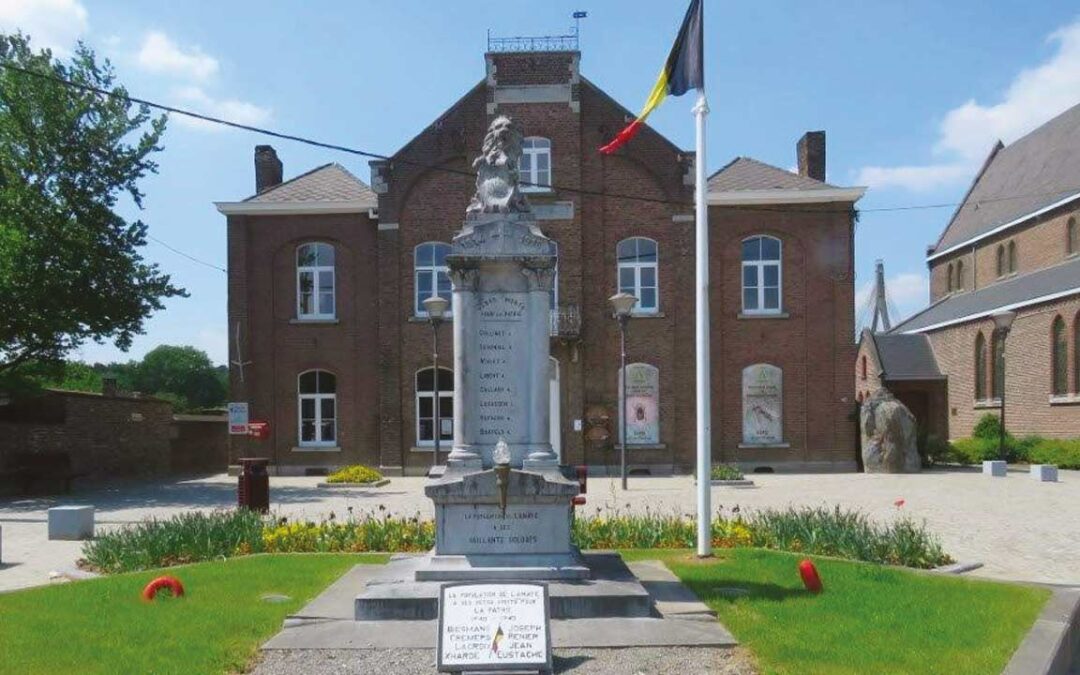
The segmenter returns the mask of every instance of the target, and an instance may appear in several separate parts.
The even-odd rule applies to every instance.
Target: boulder
[[[916,420],[911,412],[884,387],[863,402],[860,414],[860,425],[864,470],[868,473],[912,473],[921,471],[921,460],[918,453]]]

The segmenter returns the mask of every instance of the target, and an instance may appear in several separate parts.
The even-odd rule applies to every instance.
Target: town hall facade
[[[543,233],[557,243],[558,260],[550,323],[551,439],[562,462],[602,471],[619,463],[619,328],[607,299],[622,290],[639,299],[627,327],[627,449],[632,470],[654,474],[691,471],[695,463],[693,156],[648,127],[614,156],[597,152],[633,115],[579,73],[579,51],[488,52],[485,78],[389,159],[371,163],[369,184],[337,164],[327,164],[283,182],[282,163],[269,145],[256,148],[256,194],[242,201],[217,203],[227,220],[231,400],[249,402],[251,418],[269,422],[267,438],[232,437],[231,457],[268,456],[279,473],[314,473],[349,464],[364,463],[390,474],[423,474],[433,462],[435,434],[440,433],[443,461],[453,438],[452,329],[443,324],[438,339],[440,371],[432,369],[432,327],[422,302],[433,295],[451,296],[446,257],[474,190],[471,162],[494,115],[510,115],[525,134],[520,176]],[[849,367],[854,360],[853,211],[863,189],[834,187],[825,180],[825,132],[809,132],[797,143],[798,174],[741,156],[730,162],[709,179],[713,458],[752,470],[853,470],[856,466],[855,395]]]

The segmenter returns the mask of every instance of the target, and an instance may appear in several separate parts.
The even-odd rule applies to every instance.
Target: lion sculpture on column
[[[482,154],[474,160],[473,165],[477,172],[475,194],[467,209],[468,214],[530,212],[530,207],[519,185],[519,163],[522,153],[522,132],[509,116],[501,115],[493,120],[489,127],[482,146]]]

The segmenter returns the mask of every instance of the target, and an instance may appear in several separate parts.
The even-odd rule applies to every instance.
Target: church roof
[[[799,190],[836,189],[832,185],[818,180],[782,169],[748,157],[739,156],[708,178],[708,188],[710,192],[725,192],[749,190]]]
[[[1006,147],[997,143],[970,188],[968,193],[942,234],[931,255],[938,254],[1071,198],[1080,197],[1080,103]]]
[[[247,203],[316,202],[354,202],[370,201],[373,208],[376,204],[378,198],[372,189],[338,163],[328,163],[242,200]]]
[[[872,341],[885,381],[910,380],[936,380],[945,378],[938,366],[929,338],[923,334],[903,334],[873,333],[866,331],[865,335]]]

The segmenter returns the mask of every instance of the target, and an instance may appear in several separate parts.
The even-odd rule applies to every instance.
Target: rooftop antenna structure
[[[878,258],[875,262],[875,285],[873,297],[873,315],[870,329],[873,334],[879,332],[878,325],[880,320],[882,332],[891,330],[892,324],[887,303],[883,260]]]

